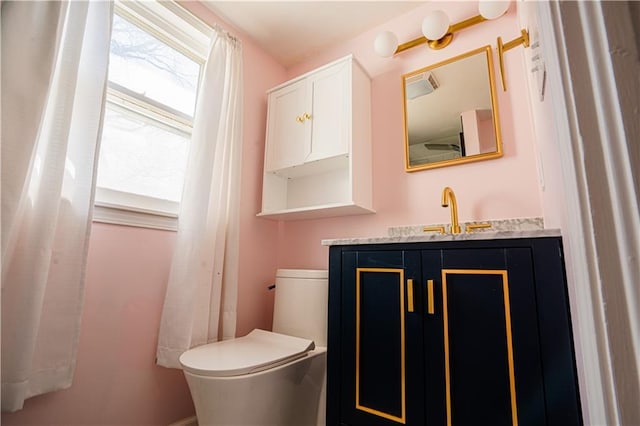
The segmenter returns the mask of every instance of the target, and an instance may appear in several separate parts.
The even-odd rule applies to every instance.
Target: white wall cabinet
[[[371,176],[371,131],[370,78],[354,58],[350,55],[283,84],[269,91],[262,202],[262,211],[259,216],[282,220],[291,220],[357,214],[372,213]]]

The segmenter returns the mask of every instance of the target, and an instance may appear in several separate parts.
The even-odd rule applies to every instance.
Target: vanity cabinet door
[[[433,308],[425,317],[426,387],[425,407],[432,405],[435,424],[448,425],[546,425],[542,367],[539,347],[535,286],[531,250],[527,248],[483,248],[479,249],[450,249],[439,251],[424,251],[422,257],[425,280],[433,288],[426,297]]]
[[[362,252],[349,251],[342,254],[341,291],[340,365],[339,384],[340,391],[339,412],[340,423],[354,426],[358,425],[367,426],[407,424],[424,425],[423,402],[422,339],[421,295],[417,286],[411,286],[412,280],[416,285],[420,274],[419,251],[386,251]]]

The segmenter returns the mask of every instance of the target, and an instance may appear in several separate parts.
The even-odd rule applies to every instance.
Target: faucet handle
[[[483,222],[481,223],[467,224],[465,225],[465,229],[466,233],[471,233],[475,230],[482,229],[486,229],[491,228],[491,224],[487,222]]]
[[[425,227],[423,228],[423,232],[437,232],[440,234],[445,234],[445,227],[443,226],[432,226],[430,227]]]

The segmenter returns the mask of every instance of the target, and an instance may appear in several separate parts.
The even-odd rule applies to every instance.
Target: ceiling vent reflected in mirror
[[[406,83],[406,97],[411,100],[431,93],[439,87],[439,85],[432,73],[427,73],[419,74],[410,78],[407,78]]]

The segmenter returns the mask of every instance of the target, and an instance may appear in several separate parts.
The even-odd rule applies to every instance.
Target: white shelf
[[[278,170],[268,171],[264,174],[271,174],[282,177],[292,179],[321,174],[343,169],[348,169],[349,165],[349,156],[345,154],[338,156],[317,160]]]
[[[274,220],[298,220],[313,219],[353,215],[371,214],[375,213],[375,210],[369,209],[353,204],[328,204],[324,205],[317,205],[308,207],[288,209],[268,212],[261,212],[256,216]]]

